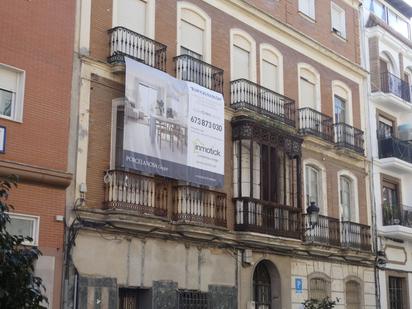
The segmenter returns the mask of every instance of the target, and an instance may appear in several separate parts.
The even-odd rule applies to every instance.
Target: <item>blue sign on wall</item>
[[[303,290],[303,283],[302,278],[295,278],[295,288],[296,294],[301,294]]]

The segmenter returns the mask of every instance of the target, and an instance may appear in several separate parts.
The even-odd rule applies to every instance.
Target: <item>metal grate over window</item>
[[[389,277],[389,293],[390,309],[407,309],[404,305],[404,286],[403,282],[404,280],[403,278],[395,277]]]
[[[120,288],[119,291],[119,309],[138,309],[138,294],[136,290],[134,289]]]
[[[327,297],[329,293],[327,292],[329,291],[328,284],[326,280],[322,278],[312,278],[310,281],[309,294],[309,298],[311,299],[322,300]]]
[[[361,291],[361,287],[359,283],[355,281],[348,281],[346,284],[346,303],[347,309],[360,309],[361,307],[361,294],[360,296]]]
[[[208,309],[208,294],[207,292],[203,292],[191,290],[179,290],[178,293],[178,309]]]

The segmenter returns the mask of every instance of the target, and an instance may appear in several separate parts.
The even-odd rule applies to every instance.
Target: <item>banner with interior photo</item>
[[[179,80],[159,70],[155,69],[126,57],[126,97],[124,111],[124,127],[122,164],[123,168],[164,176],[197,184],[215,187],[222,187],[224,179],[224,100],[221,94],[200,86],[194,83]]]

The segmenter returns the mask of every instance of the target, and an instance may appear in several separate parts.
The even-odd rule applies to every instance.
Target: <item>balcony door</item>
[[[352,185],[352,180],[345,176],[341,176],[340,179],[340,197],[341,217],[341,221],[345,222],[350,221],[353,219],[352,209],[353,193],[352,195],[353,189],[352,190],[353,183]]]
[[[394,136],[394,128],[395,126],[394,121],[380,115],[379,114],[378,121],[378,138],[381,139],[385,139],[390,138]]]
[[[384,225],[395,225],[400,223],[400,219],[401,211],[399,201],[399,195],[398,184],[384,180],[382,183],[382,199],[383,217],[383,221]]]
[[[146,21],[147,15],[147,1],[141,0],[118,0],[114,2],[114,19],[115,23],[114,26],[121,26],[126,28],[137,33],[147,36],[147,25]]]

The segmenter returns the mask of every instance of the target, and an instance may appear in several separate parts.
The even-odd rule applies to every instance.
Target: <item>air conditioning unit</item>
[[[399,138],[400,140],[407,141],[412,141],[412,124],[404,124],[399,126],[398,125]]]
[[[252,250],[248,249],[245,249],[242,253],[242,260],[243,264],[250,265],[252,264]]]

